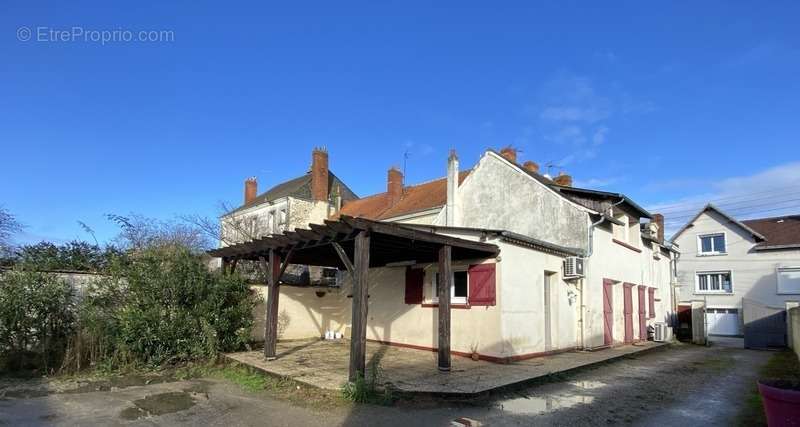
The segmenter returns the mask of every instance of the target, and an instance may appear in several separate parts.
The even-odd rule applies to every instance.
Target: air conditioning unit
[[[668,328],[666,323],[660,322],[654,323],[654,331],[653,340],[657,342],[664,342],[667,340],[668,332]]]
[[[572,256],[566,258],[564,262],[564,278],[570,279],[571,278],[582,278],[584,275],[584,259],[580,257]]]

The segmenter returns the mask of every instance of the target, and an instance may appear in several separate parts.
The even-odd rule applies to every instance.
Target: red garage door
[[[632,292],[631,288],[635,285],[628,283],[623,283],[624,295],[624,322],[625,330],[624,343],[632,343],[633,339],[633,331],[632,308]]]
[[[645,341],[647,340],[646,312],[645,299],[645,286],[641,285],[638,288],[638,302],[639,324],[639,336],[640,340]]]
[[[603,303],[604,323],[604,344],[608,346],[613,345],[613,282],[607,279],[604,279],[603,284],[603,297],[604,305]]]

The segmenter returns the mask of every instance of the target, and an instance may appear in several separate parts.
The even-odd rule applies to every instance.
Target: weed
[[[366,403],[388,405],[394,400],[390,388],[385,388],[382,390],[378,389],[378,380],[381,374],[380,359],[375,359],[367,369],[368,375],[367,379],[359,373],[354,381],[344,384],[341,389],[342,397],[346,400],[358,403]]]
[[[759,371],[759,379],[778,379],[795,381],[800,380],[800,362],[794,352],[790,350],[786,350],[773,354],[769,360]],[[754,384],[746,397],[737,419],[737,424],[744,426],[749,426],[766,425],[766,420],[761,397],[758,391],[756,383]]]

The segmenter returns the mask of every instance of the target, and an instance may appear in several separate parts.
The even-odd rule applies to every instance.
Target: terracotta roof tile
[[[443,206],[446,202],[447,181],[445,177],[413,186],[404,187],[402,196],[399,202],[393,206],[389,206],[388,194],[384,192],[349,202],[343,205],[340,214],[371,219],[380,220]],[[459,175],[459,185],[466,177],[470,171],[461,171]]]

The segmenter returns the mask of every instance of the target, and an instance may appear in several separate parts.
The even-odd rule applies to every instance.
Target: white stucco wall
[[[782,267],[800,267],[800,249],[786,250],[756,251],[752,248],[757,242],[749,233],[712,210],[707,210],[693,222],[693,226],[688,228],[674,240],[680,247],[681,255],[678,265],[678,280],[680,287],[680,301],[687,301],[705,299],[709,308],[741,308],[742,298],[750,299],[769,306],[784,307],[787,301],[800,301],[800,295],[779,295],[777,287],[777,268]],[[731,271],[732,288],[733,294],[712,294],[697,292],[695,287],[696,273],[703,271]],[[700,255],[698,251],[697,236],[715,233],[725,233],[727,254],[722,255]]]
[[[579,345],[577,333],[577,321],[579,313],[578,289],[575,283],[562,281],[562,266],[563,258],[510,244],[500,243],[502,261],[499,265],[503,284],[500,289],[502,336],[503,353],[509,355],[520,355],[575,348]],[[545,348],[545,272],[550,273],[550,293],[551,347]]]
[[[584,248],[587,240],[587,209],[570,202],[493,152],[487,152],[459,187],[457,193],[459,208],[455,215],[456,226],[507,230],[565,247]],[[444,213],[440,213],[436,221],[438,225],[445,225]]]
[[[369,269],[369,302],[367,326],[367,339],[436,349],[438,343],[438,308],[419,304],[405,304],[405,267]],[[279,304],[279,339],[298,339],[324,336],[326,330],[338,331],[350,337],[352,299],[347,297],[352,293],[352,283],[348,276],[340,289],[282,286]],[[499,311],[496,306],[451,310],[451,350],[470,354],[474,349],[480,354],[497,357],[504,357],[501,344],[496,338],[500,336]],[[265,305],[261,303],[254,311],[257,321],[252,334],[255,340],[263,340],[264,332]],[[258,290],[266,302],[266,288],[259,285]],[[316,296],[316,292],[325,292],[323,297]],[[426,276],[426,285],[430,279]]]
[[[586,262],[583,283],[585,290],[584,298],[586,325],[584,333],[585,347],[603,346],[604,342],[603,279],[609,279],[615,281],[613,288],[613,334],[614,344],[621,344],[624,339],[624,297],[623,283],[655,287],[655,319],[649,316],[649,296],[645,291],[645,310],[647,314],[646,324],[650,325],[655,322],[668,322],[673,314],[670,268],[670,256],[659,254],[659,259],[654,259],[652,243],[643,240],[639,247],[641,253],[613,241],[613,232],[607,225],[595,228],[594,239],[594,253]],[[638,289],[632,287],[633,336],[634,340],[639,340]]]

